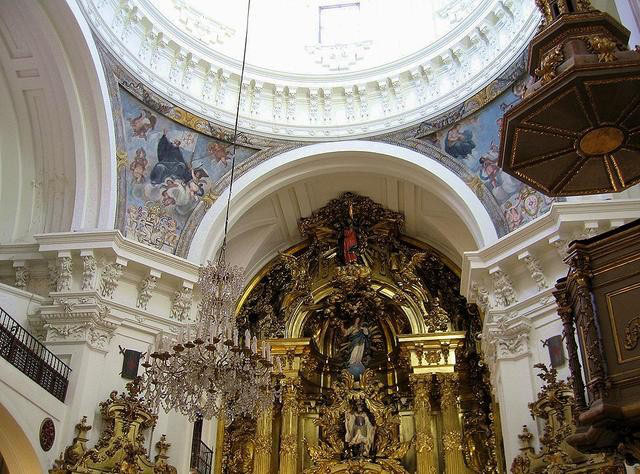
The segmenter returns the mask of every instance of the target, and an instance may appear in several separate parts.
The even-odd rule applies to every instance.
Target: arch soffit
[[[419,187],[427,189],[449,204],[451,208],[462,220],[469,230],[478,249],[497,241],[498,235],[490,216],[480,200],[460,177],[437,161],[413,150],[393,144],[358,140],[314,144],[294,149],[271,158],[248,171],[235,181],[231,204],[230,219],[231,226],[257,202],[281,188],[300,180],[333,173],[358,171],[385,175],[410,182]],[[221,244],[223,235],[225,206],[228,196],[228,187],[204,216],[192,240],[188,255],[189,260],[200,263],[212,257]]]

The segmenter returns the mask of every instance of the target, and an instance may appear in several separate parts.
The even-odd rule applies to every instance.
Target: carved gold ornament
[[[521,453],[513,461],[511,468],[512,474],[528,474],[536,472],[547,472],[572,474],[583,473],[588,474],[604,473],[621,474],[625,472],[622,461],[618,456],[586,455],[577,451],[566,442],[566,438],[576,431],[573,414],[575,404],[572,390],[568,383],[557,379],[557,371],[553,368],[549,370],[544,364],[537,364],[533,367],[540,369],[539,377],[545,382],[538,395],[537,400],[528,405],[533,418],[541,420],[545,426],[540,439],[540,449],[538,453],[532,446],[533,436],[525,424],[522,434],[518,435],[521,445]]]
[[[120,150],[118,151],[117,151],[115,156],[117,169],[118,171],[122,168],[127,166],[128,164],[128,155],[126,151]]]
[[[461,441],[461,432],[452,430],[445,433],[443,435],[442,441],[444,450],[449,452],[454,451],[461,450],[462,446]]]
[[[367,369],[361,377],[358,385],[348,371],[343,371],[341,377],[334,383],[330,403],[321,408],[319,417],[315,422],[320,428],[321,436],[317,445],[307,445],[307,450],[313,462],[312,468],[305,470],[305,474],[320,474],[330,469],[351,471],[359,467],[365,470],[356,472],[365,472],[372,468],[364,469],[362,462],[373,463],[394,474],[408,474],[400,461],[411,445],[412,441],[401,442],[399,438],[398,426],[400,422],[398,415],[393,412],[391,406],[385,404],[383,385],[376,379],[375,372]],[[371,452],[363,456],[358,455],[354,457],[341,431],[347,417],[357,403],[366,408],[366,412],[375,430],[375,435]]]
[[[154,427],[157,419],[148,406],[139,396],[140,390],[140,377],[126,385],[127,393],[112,392],[109,399],[99,404],[101,414],[104,421],[104,428],[98,441],[92,449],[87,449],[87,433],[93,428],[86,423],[87,417],[83,417],[80,423],[76,425],[77,436],[73,439],[73,443],[62,453],[49,473],[59,474],[87,473],[91,474],[108,473],[137,474],[176,474],[176,469],[167,463],[167,452],[170,446],[164,434],[156,444],[157,454],[152,462],[146,454],[144,431]]]
[[[416,433],[416,439],[415,444],[416,450],[420,453],[424,451],[432,451],[434,447],[434,442],[433,437],[430,430],[417,430]]]
[[[543,84],[550,81],[556,77],[556,69],[564,60],[563,48],[562,45],[558,45],[545,55],[540,64],[540,67],[535,70],[535,73],[541,80]]]
[[[617,43],[607,36],[601,35],[595,35],[587,39],[587,42],[590,47],[598,56],[598,62],[605,63],[616,61],[617,59],[614,53],[617,51]]]

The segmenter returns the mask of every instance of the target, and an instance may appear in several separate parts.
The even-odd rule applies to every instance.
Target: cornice
[[[110,230],[106,231],[72,232],[41,234],[35,235],[34,238],[38,244],[38,250],[42,253],[56,253],[60,251],[105,250],[111,250],[117,257],[141,263],[161,272],[195,283],[198,278],[199,266],[185,259],[150,247],[123,237],[119,230]]]
[[[624,218],[640,218],[640,199],[621,199],[619,200],[604,200],[585,202],[554,202],[549,212],[499,239],[493,244],[477,251],[465,252],[463,259],[461,293],[468,295],[471,282],[470,273],[476,268],[488,268],[497,264],[506,258],[511,257],[528,248],[532,245],[557,233],[562,233],[562,227],[568,223],[598,220],[612,220]]]

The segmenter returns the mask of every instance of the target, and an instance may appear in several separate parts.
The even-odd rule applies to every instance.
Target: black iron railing
[[[68,384],[68,380],[71,369],[57,357],[0,307],[0,355],[22,372],[37,383],[60,401],[64,402]]]
[[[191,463],[191,467],[195,469],[200,474],[211,474],[213,461],[213,452],[203,441],[194,439],[192,447]]]

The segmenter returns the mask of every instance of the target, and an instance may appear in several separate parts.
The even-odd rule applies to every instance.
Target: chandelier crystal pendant
[[[235,319],[236,303],[241,295],[244,283],[244,269],[226,262],[226,242],[228,230],[229,212],[234,179],[239,107],[242,88],[239,89],[233,140],[229,191],[227,199],[223,244],[216,262],[208,261],[200,270],[198,283],[201,293],[196,322],[186,324],[177,337],[158,335],[154,351],[148,354],[144,365],[145,373],[143,379],[147,399],[157,411],[160,406],[167,411],[176,410],[194,421],[199,418],[224,417],[227,423],[239,416],[253,417],[273,403],[279,374],[274,374],[270,348],[266,342],[258,343],[257,337],[248,330],[240,335]],[[250,4],[248,0],[245,38],[240,85],[244,72],[246,57]]]

